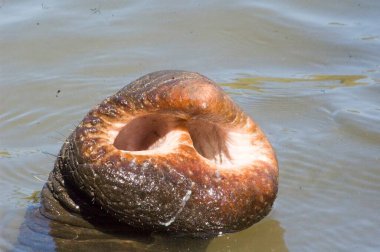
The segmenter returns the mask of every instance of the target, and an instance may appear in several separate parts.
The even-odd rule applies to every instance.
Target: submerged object
[[[159,71],[141,77],[106,99],[89,112],[64,143],[47,182],[42,191],[42,214],[53,219],[70,217],[70,224],[94,222],[100,220],[133,227],[139,230],[172,232],[190,234],[206,234],[210,235],[241,230],[250,226],[264,217],[270,212],[278,190],[278,166],[274,151],[261,129],[214,82],[197,73],[181,71]]]

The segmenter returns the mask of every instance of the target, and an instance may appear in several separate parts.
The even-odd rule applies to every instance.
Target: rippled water
[[[276,149],[280,165],[280,191],[272,213],[261,222],[246,230],[205,241],[171,239],[155,237],[153,243],[168,251],[186,250],[215,251],[380,251],[380,14],[380,2],[375,0],[359,1],[243,1],[95,1],[13,1],[1,0],[0,5],[0,225],[0,250],[10,250],[32,237],[20,237],[19,230],[25,219],[26,208],[38,205],[38,193],[52,168],[54,157],[65,138],[91,107],[132,80],[151,71],[165,69],[181,69],[198,71],[216,81],[261,125]],[[47,237],[45,243],[54,244],[58,241]]]

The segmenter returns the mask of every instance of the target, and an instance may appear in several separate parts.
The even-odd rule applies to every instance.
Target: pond
[[[180,69],[199,72],[216,81],[260,126],[267,135],[276,150],[280,169],[279,193],[271,213],[262,221],[243,231],[203,240],[174,237],[154,236],[129,240],[109,234],[96,234],[95,239],[104,239],[103,245],[90,249],[102,251],[106,248],[123,249],[128,244],[137,250],[168,251],[378,251],[380,247],[380,67],[380,2],[375,0],[319,1],[286,0],[282,1],[173,1],[13,1],[1,0],[0,5],[0,239],[0,251],[34,251],[34,239],[43,239],[47,251],[76,250],[76,237],[54,237],[51,232],[52,227],[45,223],[38,227],[43,236],[26,235],[23,230],[30,209],[38,207],[38,195],[52,168],[55,158],[63,142],[90,108],[138,77],[153,71],[167,69]]]

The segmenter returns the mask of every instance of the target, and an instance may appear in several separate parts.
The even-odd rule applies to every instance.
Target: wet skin
[[[63,145],[48,180],[41,192],[41,213],[46,217],[60,222],[83,227],[104,226],[115,226],[122,229],[176,233],[191,235],[211,235],[242,230],[259,221],[269,213],[276,197],[278,185],[278,167],[274,151],[260,128],[213,82],[200,74],[181,71],[161,71],[146,75],[128,85],[112,96],[106,99],[87,114]]]

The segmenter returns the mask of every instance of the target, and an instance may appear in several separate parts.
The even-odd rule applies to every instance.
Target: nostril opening
[[[230,163],[232,160],[230,153],[228,141],[228,131],[217,124],[202,120],[193,120],[187,121],[173,116],[154,114],[139,117],[131,121],[120,130],[114,141],[113,145],[119,150],[132,151],[139,151],[152,150],[169,146],[178,146],[183,139],[175,137],[169,137],[178,127],[188,132],[192,140],[194,149],[203,157],[220,165],[226,163]]]
[[[227,142],[227,131],[221,127],[216,124],[212,123],[203,120],[189,121],[188,128],[195,149],[199,154],[208,159],[213,161],[218,164],[222,164],[227,161],[231,160]]]
[[[165,138],[165,136],[170,130],[172,126],[170,122],[165,116],[157,115],[148,115],[146,116],[142,116],[135,119],[130,122],[120,130],[119,134],[116,137],[113,144],[117,149],[129,151],[141,151],[150,149],[155,148],[157,142]]]

